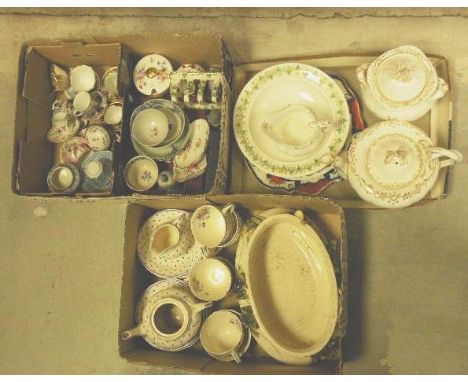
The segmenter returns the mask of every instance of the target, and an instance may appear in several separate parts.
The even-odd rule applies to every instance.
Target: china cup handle
[[[463,155],[459,151],[451,149],[451,150],[439,147],[431,147],[430,150],[432,159],[440,159],[440,168],[450,166],[460,162],[463,160]]]
[[[201,302],[203,303],[198,303],[191,306],[193,315],[194,314],[196,314],[212,306],[213,304],[213,302]]]
[[[240,364],[241,363],[241,359],[238,354],[234,351],[230,353],[232,354],[231,355],[234,360],[237,364]]]
[[[75,117],[80,118],[83,114],[82,112],[75,110],[73,114],[74,114]]]
[[[361,87],[363,88],[363,89],[368,87],[368,85],[366,77],[367,70],[369,66],[369,64],[362,64],[364,65],[360,65],[356,70],[356,75]]]
[[[438,78],[438,85],[436,90],[430,99],[435,100],[442,98],[448,90],[448,86],[446,82],[441,78]]]
[[[225,214],[229,212],[233,213],[235,209],[235,205],[232,203],[230,203],[226,205],[222,208],[222,213]]]

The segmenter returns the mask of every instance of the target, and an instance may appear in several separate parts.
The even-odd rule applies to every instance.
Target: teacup
[[[129,161],[125,167],[124,172],[124,178],[127,185],[132,190],[140,192],[149,190],[151,188],[155,185],[158,177],[158,167],[155,161],[148,157],[144,156],[136,156]]]
[[[70,76],[70,84],[73,89],[76,93],[83,91],[90,91],[96,87],[96,80],[97,76],[93,68],[87,65],[81,65],[71,69]]]
[[[235,211],[235,204],[229,204],[221,208],[211,205],[205,205],[198,208],[194,211],[191,220],[191,226],[192,232],[197,242],[208,248],[222,247],[226,247],[233,244],[238,237],[241,224],[241,220],[239,216]]]
[[[58,193],[67,194],[74,192],[78,188],[80,181],[80,175],[78,169],[74,165],[67,163],[62,163],[54,166],[49,172],[47,179],[47,183],[50,191]]]
[[[85,91],[80,91],[75,97],[73,101],[73,106],[75,110],[74,115],[78,117],[90,118],[91,117],[98,112],[98,110],[101,106],[103,99],[101,93],[95,92],[90,93]]]
[[[169,125],[167,117],[161,110],[151,109],[146,109],[137,114],[131,125],[131,133],[133,137],[140,145],[153,147],[157,146],[166,139],[169,131]]]
[[[218,301],[225,297],[229,292],[231,288],[233,276],[230,267],[222,260],[214,258],[206,258],[194,266],[191,271],[189,278],[189,285],[190,289],[195,296],[201,300],[206,301]]]
[[[152,330],[162,337],[171,338],[176,338],[181,336],[188,328],[196,315],[201,313],[205,309],[210,307],[213,304],[208,302],[188,304],[188,301],[172,297],[168,297],[157,300],[151,310],[150,317],[150,323],[141,323],[135,327],[122,333],[121,338],[126,340],[136,336],[142,336],[146,334],[148,330]]]
[[[250,343],[251,334],[248,330],[242,323],[238,313],[231,310],[220,310],[211,314],[205,321],[200,332],[200,340],[203,347],[212,357],[221,361],[234,361],[237,363],[241,363],[241,358],[247,350]]]
[[[115,125],[120,123],[122,119],[123,107],[121,103],[113,103],[108,106],[108,107],[104,114],[104,122],[107,124],[111,125]]]

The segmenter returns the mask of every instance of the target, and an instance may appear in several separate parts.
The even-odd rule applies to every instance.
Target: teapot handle
[[[451,149],[447,149],[439,147],[431,147],[429,150],[431,154],[431,159],[441,159],[439,168],[442,168],[453,165],[462,161],[463,160],[463,156],[459,151]]]
[[[442,98],[448,90],[448,86],[446,82],[441,78],[439,76],[438,81],[438,83],[437,88],[433,95],[432,94],[431,100],[436,100]]]
[[[362,64],[364,65],[360,65],[356,70],[356,75],[362,89],[363,88],[364,89],[368,87],[368,85],[366,77],[367,70],[369,66],[369,64]]]

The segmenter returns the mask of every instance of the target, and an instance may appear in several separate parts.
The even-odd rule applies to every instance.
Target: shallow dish
[[[332,164],[336,155],[341,151],[346,142],[351,130],[350,116],[348,106],[343,93],[333,79],[317,68],[302,64],[289,63],[272,66],[256,74],[247,84],[242,91],[237,101],[234,113],[234,134],[240,149],[250,162],[264,171],[271,174],[293,180],[299,180],[303,177],[319,173]],[[320,124],[320,130],[310,136],[310,145],[301,148],[297,155],[291,155],[290,151],[286,152],[279,150],[275,140],[265,132],[264,126],[269,123],[273,116],[282,110],[286,110],[290,105],[302,107],[296,112],[310,111],[318,121],[330,121],[325,125]],[[302,130],[288,135],[291,141],[291,134],[300,134]],[[288,128],[294,128],[288,124],[284,124]],[[295,137],[294,142],[298,141],[300,137]]]

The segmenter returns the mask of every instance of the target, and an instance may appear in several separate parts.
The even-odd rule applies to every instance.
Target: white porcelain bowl
[[[133,137],[140,145],[153,147],[157,146],[166,139],[169,131],[169,126],[168,119],[162,111],[154,109],[146,109],[137,114],[131,125],[131,133]]]

